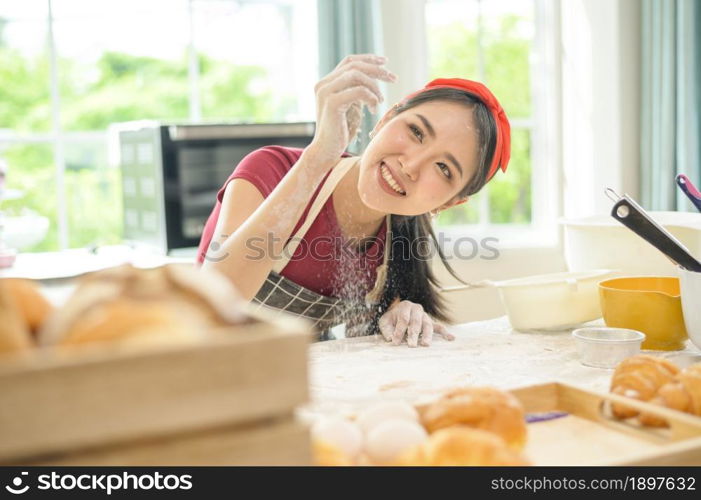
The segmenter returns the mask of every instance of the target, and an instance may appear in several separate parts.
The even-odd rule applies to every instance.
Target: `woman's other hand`
[[[419,304],[405,300],[395,302],[381,317],[379,321],[379,328],[386,341],[399,346],[406,336],[409,347],[430,346],[434,335],[439,335],[448,340],[454,340],[455,336],[449,333],[444,325],[433,320],[428,314],[424,312],[423,307]]]
[[[358,54],[345,57],[334,70],[318,82],[315,87],[317,120],[315,136],[309,147],[315,152],[315,157],[323,161],[335,162],[341,157],[356,133],[360,122],[362,104],[376,112],[378,105],[385,100],[379,88],[377,80],[389,82],[396,81],[396,75],[383,67],[386,61],[384,57],[371,54]]]

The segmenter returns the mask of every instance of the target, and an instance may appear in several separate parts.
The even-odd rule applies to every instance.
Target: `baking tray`
[[[514,389],[510,392],[518,398],[523,405],[529,420],[538,420],[539,416],[546,417],[541,421],[532,421],[527,425],[528,439],[524,452],[534,465],[701,465],[701,418],[618,395],[600,393],[557,382]],[[654,428],[641,426],[635,418],[624,420],[617,419],[610,414],[610,402],[617,402],[663,417],[669,424],[669,428]]]

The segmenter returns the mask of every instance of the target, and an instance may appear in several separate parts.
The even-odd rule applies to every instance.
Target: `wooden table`
[[[311,402],[299,410],[301,418],[312,418],[317,414],[334,413],[350,414],[376,401],[400,399],[413,403],[434,399],[447,388],[464,385],[490,385],[505,389],[554,381],[564,382],[600,392],[607,392],[613,370],[587,367],[580,363],[575,342],[569,330],[552,332],[524,333],[512,330],[505,316],[497,319],[455,325],[449,329],[457,338],[451,342],[437,338],[431,347],[410,348],[405,344],[398,346],[389,345],[380,337],[362,337],[315,343],[309,351]],[[692,360],[701,360],[701,352],[688,342],[684,351],[650,353],[669,358],[683,366]],[[604,325],[601,320],[592,324]]]

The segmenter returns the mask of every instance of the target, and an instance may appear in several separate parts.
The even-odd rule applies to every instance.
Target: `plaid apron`
[[[367,335],[371,334],[369,327],[377,306],[382,296],[386,280],[388,258],[391,241],[391,220],[388,214],[386,221],[386,235],[383,262],[378,268],[374,288],[366,294],[365,301],[324,296],[298,284],[280,274],[291,258],[300,242],[341,179],[359,159],[355,157],[347,157],[340,160],[330,173],[310,209],[304,222],[288,243],[284,258],[275,262],[272,270],[252,301],[260,307],[264,307],[282,314],[288,313],[305,318],[311,321],[318,336],[318,340],[330,340],[334,338],[329,331],[332,327],[346,323],[346,337]]]

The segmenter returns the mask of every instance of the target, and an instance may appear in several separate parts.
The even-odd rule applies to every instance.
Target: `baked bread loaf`
[[[0,355],[8,353],[15,353],[28,350],[33,344],[28,323],[23,314],[13,293],[12,286],[9,279],[0,279]]]
[[[50,317],[40,334],[40,343],[44,345],[74,345],[97,341],[108,341],[133,344],[156,343],[167,343],[200,340],[215,326],[246,322],[242,304],[232,285],[224,277],[213,271],[206,271],[183,265],[171,265],[150,269],[139,269],[125,265],[91,274],[83,278],[75,292],[63,307]]]
[[[650,401],[651,403],[676,410],[692,414],[692,415],[701,416],[701,363],[692,365],[677,373],[671,381],[660,387],[656,394]],[[640,421],[643,425],[661,427],[668,425],[666,421],[656,416],[646,413],[641,413],[640,417]]]
[[[427,408],[422,414],[422,423],[429,433],[433,433],[441,429],[458,425],[466,426],[496,433],[511,447],[515,449],[521,449],[525,445],[527,433],[524,410],[518,399],[510,393],[491,387],[466,387],[453,390],[447,393]]]
[[[157,303],[146,303],[120,298],[93,308],[87,311],[70,329],[60,343],[65,344],[78,344],[97,341],[146,341],[154,341],[158,339],[169,340],[184,340],[197,338],[189,333],[187,328],[191,322],[184,318],[180,321],[178,315],[165,304]]]
[[[488,431],[461,426],[457,426],[439,430],[430,435],[429,439],[424,443],[411,449],[399,459],[397,465],[416,466],[513,466],[530,465],[528,461],[518,452],[509,447],[499,436]]]
[[[648,401],[653,398],[659,389],[673,378],[679,371],[677,366],[665,359],[643,354],[624,359],[616,368],[612,377],[610,392],[642,401]],[[637,416],[639,412],[635,409],[621,404],[612,404],[612,412],[615,417],[623,419]]]
[[[52,312],[54,308],[41,292],[38,285],[33,281],[28,279],[12,278],[6,278],[2,280],[12,296],[19,310],[32,334],[36,334]]]

